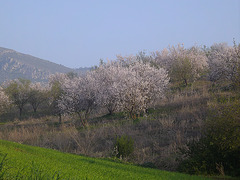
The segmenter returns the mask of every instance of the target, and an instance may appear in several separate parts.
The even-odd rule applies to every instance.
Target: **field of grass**
[[[5,171],[4,179],[149,179],[174,179],[194,179],[192,180],[208,179],[203,177],[193,176],[177,173],[170,172],[157,170],[158,169],[145,168],[128,164],[114,162],[110,160],[99,159],[76,155],[64,153],[59,152],[59,151],[42,148],[24,145],[7,141],[0,140],[0,160],[2,160],[7,153],[7,157],[3,163],[4,167],[2,169],[0,164],[0,177]]]

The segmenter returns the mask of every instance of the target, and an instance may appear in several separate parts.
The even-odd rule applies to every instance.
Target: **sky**
[[[87,67],[98,65],[100,60],[114,60],[117,55],[134,55],[141,51],[148,53],[182,43],[188,48],[194,45],[205,45],[209,47],[215,43],[225,42],[229,45],[233,45],[233,37],[237,43],[240,43],[240,0],[100,0],[43,0],[39,1],[25,0],[0,0],[0,47],[10,48],[22,53],[28,54],[72,68]]]

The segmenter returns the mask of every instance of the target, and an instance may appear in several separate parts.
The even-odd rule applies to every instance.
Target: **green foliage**
[[[15,80],[11,82],[10,83],[5,89],[5,91],[16,104],[20,103],[19,100],[19,95],[20,97],[21,93],[24,93],[29,90],[30,81],[25,79],[17,79],[19,80]]]
[[[51,91],[50,89],[49,96],[51,100],[51,104],[49,108],[50,108],[54,115],[60,116],[59,117],[59,123],[61,123],[61,119],[62,113],[61,109],[58,106],[58,101],[63,93],[63,91],[61,87],[61,83],[58,81],[54,81],[53,83],[52,81]]]
[[[133,139],[130,136],[124,135],[120,137],[117,137],[115,145],[116,150],[115,148],[116,153],[115,151],[115,153],[117,158],[125,158],[132,154],[134,150],[134,143]]]
[[[219,173],[223,175],[225,174],[233,176],[240,176],[240,115],[240,101],[238,100],[233,101],[234,98],[232,97],[228,104],[225,99],[222,97],[217,99],[218,103],[212,103],[209,108],[210,110],[207,121],[205,123],[205,130],[204,135],[199,141],[188,144],[188,149],[181,152],[188,158],[184,160],[180,163],[179,170],[182,172],[186,172],[192,174],[214,174]]]
[[[22,116],[22,112],[25,105],[26,104],[28,103],[29,95],[29,91],[30,81],[25,79],[19,79],[17,80],[11,81],[9,85],[4,89],[5,93],[9,96],[10,100],[19,108],[20,117]]]
[[[217,173],[215,161],[216,157],[215,157],[219,152],[219,150],[214,146],[210,145],[210,144],[209,140],[205,138],[202,138],[198,141],[194,141],[188,144],[188,149],[181,149],[181,153],[188,159],[182,160],[178,168],[179,171],[191,174],[213,174]]]
[[[193,81],[194,74],[193,73],[193,69],[190,60],[187,58],[182,58],[177,59],[175,63],[174,62],[172,69],[171,67],[170,76],[172,81],[175,82],[179,82],[185,85],[186,87],[188,84],[188,83]]]
[[[239,100],[231,101],[235,98],[230,98],[230,102],[225,104],[216,105],[212,105],[212,107],[210,107],[210,112],[209,117],[206,123],[207,134],[211,137],[218,146],[223,150],[231,151],[232,150],[240,150],[240,102]]]
[[[36,113],[39,106],[46,101],[47,101],[48,97],[47,96],[47,92],[44,92],[38,89],[30,89],[28,103],[29,101],[29,103],[32,107],[34,111],[34,113]]]

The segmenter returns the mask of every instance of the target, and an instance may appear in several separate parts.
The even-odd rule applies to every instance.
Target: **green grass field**
[[[11,142],[0,140],[0,160],[3,159],[5,154],[7,154],[7,157],[3,163],[4,167],[2,168],[0,167],[0,180],[2,175],[5,177],[2,179],[148,179],[146,180],[155,179],[164,179],[162,180],[171,179],[191,179],[195,180],[202,179],[207,179],[207,178],[176,173],[147,168],[121,163],[114,162],[110,160],[99,159],[64,153],[58,151],[42,148],[29,146]]]

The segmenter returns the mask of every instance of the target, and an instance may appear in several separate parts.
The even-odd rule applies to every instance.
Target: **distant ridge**
[[[89,70],[91,68],[85,68],[73,69],[45,60],[29,55],[21,53],[18,52],[10,49],[0,47],[0,83],[5,82],[3,81],[19,78],[30,79],[28,80],[40,82],[47,81],[49,77],[51,74],[60,73],[66,73],[70,72],[79,73],[83,73]]]

